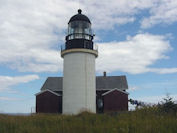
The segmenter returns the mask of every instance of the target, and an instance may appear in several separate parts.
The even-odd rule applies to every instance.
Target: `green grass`
[[[115,113],[103,114],[93,114],[85,112],[78,115],[72,116],[53,114],[35,114],[28,116],[12,116],[0,114],[0,133],[177,133],[177,114],[161,113],[155,108],[151,107],[150,108],[146,107],[146,108],[135,110],[137,111],[119,113],[119,112]]]

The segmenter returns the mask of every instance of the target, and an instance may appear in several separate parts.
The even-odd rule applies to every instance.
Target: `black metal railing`
[[[94,35],[83,33],[72,33],[74,34],[70,34],[66,36],[66,40],[79,39],[93,40],[93,37]]]
[[[61,45],[61,52],[68,49],[66,46],[66,44],[62,44],[64,45]],[[98,46],[95,44],[94,43],[92,50],[98,51]],[[88,48],[87,48],[87,44],[83,44],[83,48],[90,49]],[[71,49],[70,47],[69,49]]]

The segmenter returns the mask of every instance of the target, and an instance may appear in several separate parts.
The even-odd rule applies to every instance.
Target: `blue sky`
[[[35,98],[34,94],[38,93],[46,78],[50,76],[62,76],[63,61],[60,55],[60,45],[65,44],[64,39],[66,34],[67,24],[71,16],[77,13],[77,9],[81,8],[84,14],[88,16],[92,23],[92,27],[96,36],[94,41],[99,50],[99,56],[96,61],[96,75],[102,75],[103,71],[107,71],[107,75],[126,75],[127,77],[129,88],[128,92],[130,93],[129,98],[140,100],[149,103],[158,103],[168,93],[177,101],[177,28],[177,0],[129,0],[105,0],[99,1],[93,0],[87,1],[71,0],[67,1],[61,0],[32,0],[28,1],[20,0],[0,0],[0,113],[29,113],[35,106]]]

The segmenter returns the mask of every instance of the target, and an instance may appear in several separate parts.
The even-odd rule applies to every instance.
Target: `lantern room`
[[[68,23],[68,29],[66,39],[66,43],[65,45],[66,49],[81,48],[89,49],[93,49],[93,36],[94,36],[92,32],[91,25],[91,23],[88,17],[82,14],[82,10],[80,9],[79,9],[77,14],[72,17],[71,18]]]

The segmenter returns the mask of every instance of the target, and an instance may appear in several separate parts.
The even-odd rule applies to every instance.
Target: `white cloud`
[[[67,22],[72,13],[75,12],[76,6],[76,2],[60,1],[54,1],[42,0],[34,1],[36,0],[28,1],[19,0],[11,1],[1,1],[0,2],[1,7],[0,8],[0,63],[7,66],[20,71],[30,71],[34,72],[51,71],[57,71],[62,69],[60,54],[59,53],[59,46],[63,42],[63,38],[64,32],[67,27]]]
[[[24,76],[16,76],[12,77],[8,76],[0,76],[0,82],[1,86],[0,87],[0,91],[4,91],[5,90],[10,89],[10,87],[23,83],[27,83],[34,80],[39,79],[39,76],[37,75],[26,75]],[[2,100],[2,97],[1,98]]]
[[[161,74],[166,74],[177,73],[177,68],[152,68],[148,71],[155,72]]]
[[[16,98],[4,97],[0,97],[0,101],[10,101],[19,100]],[[1,112],[1,111],[0,110],[0,112]]]
[[[149,14],[150,12],[150,16],[143,19],[141,23],[141,27],[144,28],[148,28],[154,26],[154,25],[163,23],[164,24],[170,24],[176,22],[177,22],[177,1],[175,0],[158,0],[150,9]]]
[[[0,64],[7,67],[23,72],[27,71],[32,72],[52,72],[61,71],[63,66],[59,51],[59,46],[64,43],[64,37],[67,26],[68,19],[75,13],[79,6],[78,0],[71,1],[57,0],[32,0],[28,1],[20,0],[0,0]],[[107,65],[97,70],[110,69],[107,71],[113,71],[117,70],[126,71],[132,73],[139,73],[149,71],[146,66],[150,65],[154,62],[159,59],[165,58],[163,52],[166,52],[162,48],[168,47],[167,42],[163,42],[163,39],[157,39],[152,36],[148,39],[146,34],[144,41],[139,38],[143,36],[138,35],[132,38],[130,38],[123,42],[111,42],[100,45],[100,50],[108,49],[114,52],[110,55],[104,52],[100,53],[101,61],[105,62],[114,54],[113,58],[120,57],[121,61],[109,62],[113,64],[119,64],[107,69]],[[95,29],[108,29],[112,28],[116,25],[127,24],[125,23],[133,22],[136,18],[136,14],[143,10],[151,9],[152,15],[153,16],[155,12],[155,5],[158,6],[154,0],[123,0],[119,1],[111,0],[110,1],[102,0],[102,2],[94,0],[84,0],[80,3],[80,7],[83,9],[83,13],[87,14],[91,19]],[[136,51],[137,48],[141,50],[143,45],[150,45],[154,43],[153,41],[157,41],[157,43],[162,43],[152,46],[157,46],[159,49],[147,47],[149,51],[146,53],[152,54],[156,57],[150,55],[151,58],[145,56],[149,56],[140,51]],[[138,57],[141,53],[144,55],[144,58]],[[103,61],[104,53],[106,57],[106,61]],[[151,43],[147,44],[143,42],[147,41]],[[159,45],[163,45],[165,47],[158,47]],[[119,50],[112,50],[115,48],[119,48]],[[169,9],[174,8],[169,5]],[[126,49],[130,47],[130,51]],[[138,53],[138,56],[133,52]],[[158,53],[156,54],[153,50],[154,50]],[[161,1],[159,5],[162,5]],[[106,44],[110,44],[107,47]],[[132,55],[129,57],[126,55]],[[132,61],[127,64],[128,61]]]
[[[138,100],[146,103],[152,103],[156,104],[162,102],[165,97],[166,99],[167,95],[158,95],[156,96],[151,96],[143,97],[139,97],[136,99],[134,100]],[[177,94],[172,94],[174,95],[169,95],[172,99],[173,101],[177,102]]]
[[[116,25],[119,25],[134,22],[135,18],[136,20],[135,15],[140,11],[144,9],[148,9],[148,8],[152,7],[152,6],[154,2],[153,0],[118,0],[120,1],[112,0],[103,0],[100,2],[101,1],[91,0],[83,0],[81,6],[93,20],[93,22],[94,28],[98,29],[105,29],[105,30],[111,28],[112,28]]]
[[[168,41],[167,41],[165,36],[155,35],[150,34],[146,33],[147,34],[136,34],[138,35],[132,37],[128,36],[126,40],[127,41],[118,42],[114,42],[102,43],[98,44],[99,46],[99,57],[97,60],[97,70],[100,72],[105,71],[110,72],[117,71],[117,70],[134,74],[142,73],[146,72],[167,73],[172,73],[176,72],[177,68],[152,68],[151,65],[153,65],[157,60],[164,59],[168,59],[168,56],[165,55],[168,51],[172,49]]]
[[[138,87],[136,86],[129,86],[129,87],[128,91],[132,92],[130,91],[135,91],[141,88]]]

